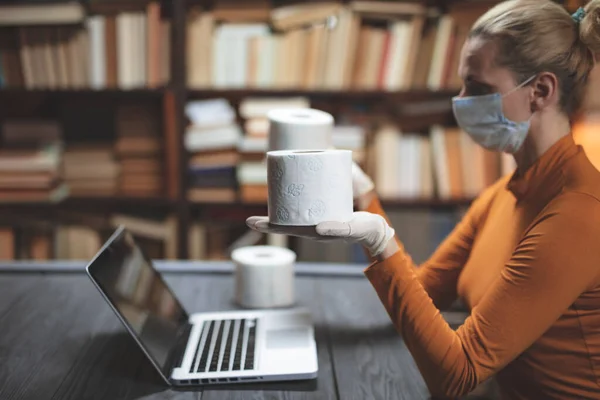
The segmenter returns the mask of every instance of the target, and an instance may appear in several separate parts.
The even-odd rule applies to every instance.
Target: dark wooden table
[[[74,399],[287,399],[429,399],[428,392],[412,358],[395,330],[371,286],[362,274],[362,268],[354,266],[320,265],[298,265],[296,288],[297,305],[311,309],[315,325],[319,364],[318,379],[299,382],[250,384],[243,386],[206,387],[190,391],[178,391],[165,385],[82,270],[82,263],[55,263],[40,265],[0,265],[0,399]],[[231,265],[227,263],[191,263],[157,262],[167,281],[189,312],[234,309]]]

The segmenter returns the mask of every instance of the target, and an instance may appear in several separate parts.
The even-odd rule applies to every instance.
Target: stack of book
[[[62,155],[62,129],[56,121],[46,120],[13,120],[2,123],[2,146],[0,150],[0,202],[53,202],[62,200],[69,192],[61,179],[60,174]]]
[[[119,104],[117,112],[117,138],[115,144],[115,152],[120,165],[119,192],[124,195],[150,197],[162,194],[163,185],[161,140],[160,129],[161,125],[157,113],[153,111],[151,106],[142,104]]]
[[[63,175],[66,184],[68,185],[71,196],[112,196],[118,193],[119,174],[120,167],[115,158],[112,146],[103,144],[94,144],[67,145],[65,149]]]
[[[237,171],[237,178],[240,190],[240,198],[242,202],[251,203],[265,203],[268,197],[267,186],[266,152],[268,147],[269,122],[267,118],[268,111],[272,109],[291,108],[306,108],[310,107],[309,99],[304,97],[276,98],[250,98],[245,99],[240,103],[239,110],[240,117],[244,119],[244,128],[245,134],[239,145],[240,161]]]
[[[185,111],[190,123],[185,132],[185,147],[190,155],[189,162],[189,179],[188,200],[194,202],[234,202],[236,198],[237,183],[236,178],[236,166],[238,162],[238,145],[242,136],[241,129],[236,120],[236,112],[226,99],[208,99],[188,102]]]

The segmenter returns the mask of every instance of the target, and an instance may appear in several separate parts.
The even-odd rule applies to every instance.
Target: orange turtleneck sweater
[[[575,144],[572,135],[567,135],[556,143],[521,176],[515,174],[502,179],[482,193],[474,202],[462,220],[431,257],[422,266],[416,266],[403,249],[384,261],[373,263],[364,271],[414,358],[432,394],[453,397],[467,394],[480,383],[495,374],[503,397],[509,399],[541,399],[600,398],[600,174],[589,161],[581,147]],[[458,330],[452,330],[438,311],[448,306],[459,297],[472,313]],[[365,210],[385,216],[377,199]]]

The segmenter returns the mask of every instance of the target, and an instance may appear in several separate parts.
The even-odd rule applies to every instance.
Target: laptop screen
[[[131,234],[123,228],[119,228],[87,268],[89,274],[110,303],[135,335],[147,354],[161,371],[166,372],[166,366],[169,354],[176,344],[178,333],[188,320],[188,315],[163,280],[161,276],[153,267],[150,261],[136,244]]]

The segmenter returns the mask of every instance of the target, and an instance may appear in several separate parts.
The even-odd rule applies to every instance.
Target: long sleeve
[[[396,237],[404,265],[415,268],[417,278],[436,306],[441,309],[449,307],[457,297],[456,288],[459,275],[470,254],[471,247],[478,231],[478,227],[485,216],[496,193],[507,182],[503,179],[484,191],[471,205],[461,220],[435,251],[433,255],[421,265],[417,266],[406,251],[400,240]],[[365,211],[381,215],[390,223],[388,216],[384,212],[378,199],[376,197]]]
[[[463,325],[456,332],[451,329],[436,308],[416,270],[403,252],[397,252],[394,256],[368,267],[365,272],[415,360],[432,394],[456,397],[468,393],[480,383],[504,367],[535,342],[573,303],[585,291],[596,285],[600,274],[600,255],[595,244],[600,234],[600,202],[590,195],[579,193],[567,193],[554,200],[533,222],[525,232],[498,279],[491,285]],[[462,250],[456,250],[457,256],[445,258],[457,261]]]

